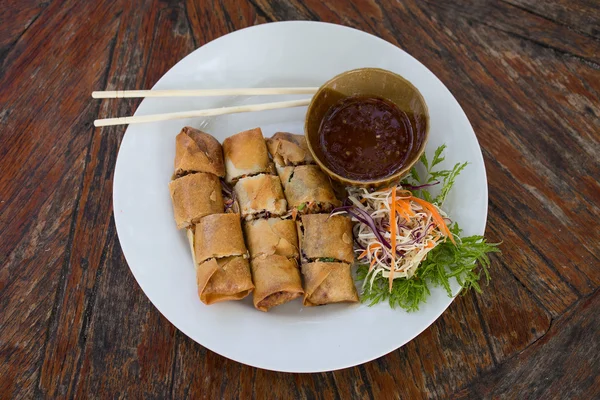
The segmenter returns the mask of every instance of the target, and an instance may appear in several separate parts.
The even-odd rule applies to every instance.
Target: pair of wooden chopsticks
[[[126,91],[122,90],[112,91],[96,91],[92,93],[92,97],[97,99],[122,98],[174,97],[248,95],[306,94],[313,94],[319,89],[315,87],[299,87],[297,88],[257,88],[223,89],[179,90],[136,90]],[[198,110],[139,116],[134,116],[100,119],[93,121],[96,127],[170,120],[184,118],[213,116],[236,113],[269,110],[303,106],[309,105],[311,99],[305,99],[249,105],[235,106]]]

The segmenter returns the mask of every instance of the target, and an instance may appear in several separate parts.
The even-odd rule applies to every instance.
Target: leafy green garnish
[[[488,269],[490,265],[489,254],[499,252],[499,243],[487,243],[484,237],[477,235],[459,238],[461,231],[456,222],[449,228],[456,238],[456,246],[449,240],[442,242],[429,252],[410,279],[404,278],[394,278],[390,292],[388,279],[380,275],[372,278],[368,265],[359,265],[357,272],[357,280],[365,282],[361,301],[371,306],[387,300],[392,308],[400,307],[410,312],[418,310],[421,303],[425,302],[430,293],[429,285],[444,288],[450,298],[453,294],[450,285],[450,279],[455,277],[465,293],[469,288],[481,293],[480,280],[482,272],[489,283],[490,277]],[[428,186],[413,191],[413,195],[440,206],[443,204],[457,177],[469,163],[458,163],[450,170],[435,170],[434,168],[445,160],[444,153],[446,146],[442,145],[436,149],[433,157],[430,161],[424,153],[420,160],[426,171],[425,180],[421,180],[416,167],[412,168],[409,175],[401,184],[405,185],[420,186],[438,182],[442,184],[439,194],[434,198],[428,190]]]
[[[367,282],[361,295],[361,301],[371,306],[383,301],[387,300],[392,308],[400,307],[410,312],[417,311],[419,306],[431,294],[426,282],[417,276],[415,276],[410,279],[402,278],[393,280],[392,289],[390,293],[389,288],[389,284],[387,279],[379,275],[374,280],[372,285]],[[368,273],[369,265],[359,265],[357,272],[357,279],[363,281],[371,278]]]
[[[435,247],[417,269],[415,275],[409,279],[404,278],[394,279],[391,292],[390,293],[388,279],[380,275],[374,278],[373,285],[369,285],[371,277],[368,271],[368,265],[359,265],[357,273],[357,279],[363,281],[367,280],[360,300],[370,306],[387,300],[392,308],[400,307],[410,312],[418,310],[420,304],[424,302],[430,294],[429,284],[435,287],[441,286],[445,289],[449,297],[453,296],[450,284],[450,278],[455,277],[464,290],[473,289],[479,293],[482,291],[479,282],[482,270],[488,283],[490,278],[488,268],[490,264],[488,253],[499,252],[498,244],[490,244],[481,236],[470,236],[457,240],[456,246],[448,240]],[[456,224],[452,227],[455,232],[458,228]]]
[[[423,181],[421,180],[417,170],[417,166],[413,167],[410,172],[408,177],[401,184],[417,186],[439,182],[443,185],[438,196],[433,197],[429,191],[424,188],[413,191],[414,195],[439,206],[443,204],[448,194],[452,188],[457,177],[468,164],[467,162],[455,164],[451,170],[435,170],[433,169],[445,160],[444,152],[446,145],[444,144],[436,149],[432,161],[428,160],[426,153],[423,153],[420,159],[420,163],[425,167],[426,175],[427,179]]]
[[[297,207],[297,211],[301,211],[306,207],[306,203],[302,203]]]
[[[317,261],[324,262],[336,262],[336,259],[332,257],[322,257],[317,259],[319,260]]]

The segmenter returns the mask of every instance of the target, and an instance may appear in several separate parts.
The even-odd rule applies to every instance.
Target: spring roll
[[[195,252],[196,262],[200,264],[211,258],[220,258],[234,256],[238,256],[247,257],[247,250],[244,241],[240,220],[238,214],[228,213],[222,213],[222,209],[220,214],[209,215],[203,218],[196,224],[195,231]]]
[[[203,217],[210,214],[219,213],[223,211],[224,206],[219,178],[215,175],[208,173],[196,173],[173,180],[169,184],[170,193],[172,200],[175,220],[178,229],[186,228],[197,222]]]
[[[300,273],[295,260],[291,260],[283,256],[277,255],[272,255],[268,256],[259,256],[251,261],[251,269],[255,287],[254,292],[253,300],[255,308],[262,311],[267,311],[273,307],[290,301],[300,296],[304,293],[302,287]]]
[[[208,134],[197,129],[189,127],[184,127],[176,138],[175,177],[180,177],[187,174],[195,172],[201,172],[210,173],[222,178],[225,178],[225,169],[221,144],[215,138]]]
[[[320,262],[304,263],[301,268],[304,279],[305,292],[303,302],[304,306],[313,306],[341,302],[358,302],[359,300],[357,291],[352,277],[350,264],[334,262]]]
[[[278,132],[271,138],[267,140],[267,146],[270,153],[277,166],[283,166],[311,164],[315,162],[308,148],[307,142],[304,135],[300,135],[283,132]]]
[[[285,195],[290,209],[294,208],[299,212],[309,213],[324,212],[330,211],[334,208],[341,205],[341,202],[336,198],[328,177],[324,174],[318,166],[314,165],[303,165],[295,167],[292,173],[289,177],[284,189]]]
[[[254,286],[252,282],[248,259],[238,256],[237,256],[216,259],[212,258],[200,264],[196,264],[196,269],[198,292],[201,301],[208,305],[218,302],[232,300],[239,300],[244,298],[253,290]]]
[[[225,139],[223,146],[224,156],[226,168],[226,178],[227,182],[233,182],[246,176],[250,176],[262,173],[274,173],[274,168],[269,158],[265,141],[260,128],[254,129],[242,132]]]
[[[285,220],[278,218],[271,218],[267,219],[260,219],[244,222],[244,231],[247,245],[251,258],[254,258],[262,255],[266,256],[275,254],[289,258],[297,258],[299,255],[297,234],[295,221],[289,220]]]
[[[265,216],[267,217],[271,215],[278,216],[285,214],[287,209],[287,204],[278,176],[261,174],[254,176],[240,179],[235,185],[234,189],[240,209],[242,218],[251,219],[256,216]]]
[[[351,221],[348,217],[339,215],[335,216],[329,216],[329,214],[309,214],[307,215],[302,215],[297,222],[299,241],[303,261],[330,261],[352,263],[354,259],[353,252],[353,245],[352,226]]]

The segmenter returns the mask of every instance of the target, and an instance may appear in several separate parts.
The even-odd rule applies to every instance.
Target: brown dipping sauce
[[[367,96],[357,96],[346,98],[331,106],[323,118],[319,129],[320,151],[324,156],[325,163],[332,171],[344,177],[356,180],[368,180],[388,177],[402,168],[412,150],[424,136],[424,132],[414,132],[413,126],[417,126],[421,124],[415,124],[414,117],[401,110],[393,103],[382,98]]]

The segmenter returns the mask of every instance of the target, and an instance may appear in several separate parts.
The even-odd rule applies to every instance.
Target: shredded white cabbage
[[[445,240],[445,226],[440,228],[431,211],[422,206],[423,201],[415,201],[410,192],[402,189],[399,185],[396,196],[396,225],[396,250],[395,259],[392,266],[392,253],[390,248],[380,241],[369,225],[362,222],[353,216],[353,221],[358,222],[354,227],[355,249],[360,263],[369,264],[371,273],[367,281],[371,286],[379,273],[385,278],[389,278],[390,272],[393,267],[393,279],[402,278],[411,278],[415,273],[418,267],[432,249]],[[348,191],[349,199],[355,207],[359,208],[370,215],[376,228],[387,244],[391,244],[390,224],[392,189],[387,189],[371,192],[365,188],[349,187]],[[431,204],[444,220],[449,221],[447,216],[437,205]],[[354,210],[354,214],[365,220],[367,218]],[[344,214],[343,210],[335,214]]]

